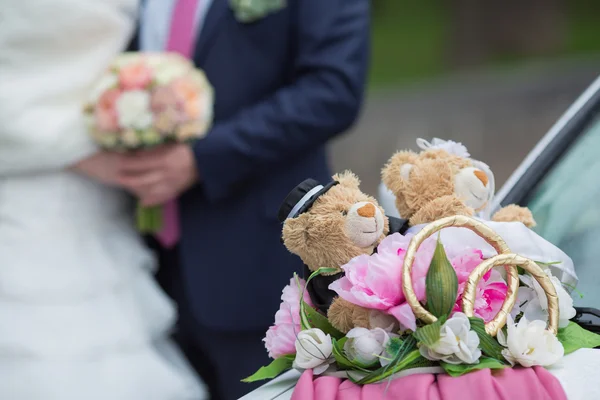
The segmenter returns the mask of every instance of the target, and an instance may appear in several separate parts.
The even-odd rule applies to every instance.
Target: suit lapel
[[[198,63],[202,63],[208,52],[213,42],[214,37],[221,25],[222,18],[226,15],[229,10],[229,0],[213,0],[208,11],[196,44],[194,55]]]

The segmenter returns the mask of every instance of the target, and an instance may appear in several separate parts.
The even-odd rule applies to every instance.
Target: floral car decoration
[[[329,286],[343,299],[386,315],[382,326],[371,329],[356,327],[344,334],[333,328],[326,317],[314,308],[304,287],[314,276],[335,272],[331,269],[323,268],[311,274],[307,281],[295,276],[283,290],[281,306],[275,317],[275,324],[266,332],[265,345],[274,361],[243,381],[248,382],[273,378],[291,368],[301,370],[312,369],[314,375],[341,374],[358,384],[376,383],[411,369],[429,367],[455,377],[480,369],[500,369],[514,367],[551,366],[565,355],[582,348],[600,347],[600,335],[587,331],[569,320],[575,316],[572,299],[558,279],[552,276],[548,264],[538,263],[511,252],[502,238],[480,221],[465,216],[455,216],[433,222],[414,235],[392,234],[382,241],[375,254],[358,256],[342,267],[346,275]],[[447,227],[463,227],[472,230],[498,251],[496,256],[484,260],[480,249],[444,246],[440,230]],[[437,240],[429,237],[437,233]]]

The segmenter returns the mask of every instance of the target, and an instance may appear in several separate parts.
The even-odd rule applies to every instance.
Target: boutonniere
[[[236,18],[239,22],[246,23],[254,22],[264,17],[269,14],[285,8],[287,4],[287,0],[228,0]]]

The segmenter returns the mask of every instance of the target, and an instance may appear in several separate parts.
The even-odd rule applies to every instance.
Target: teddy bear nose
[[[361,217],[371,218],[375,216],[376,211],[375,206],[371,203],[367,203],[358,209],[357,212]]]
[[[474,175],[482,182],[484,186],[487,186],[488,182],[488,178],[484,171],[479,170],[475,170],[474,172],[473,170]]]

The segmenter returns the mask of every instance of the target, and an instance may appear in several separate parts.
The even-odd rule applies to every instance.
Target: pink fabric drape
[[[558,380],[543,368],[538,367],[532,368],[516,368],[493,372],[488,369],[474,372],[455,378],[445,375],[424,374],[412,375],[381,383],[359,386],[346,379],[325,376],[314,379],[311,370],[304,371],[292,395],[292,400],[376,400],[380,399],[399,400],[557,400],[567,400],[566,394]]]

